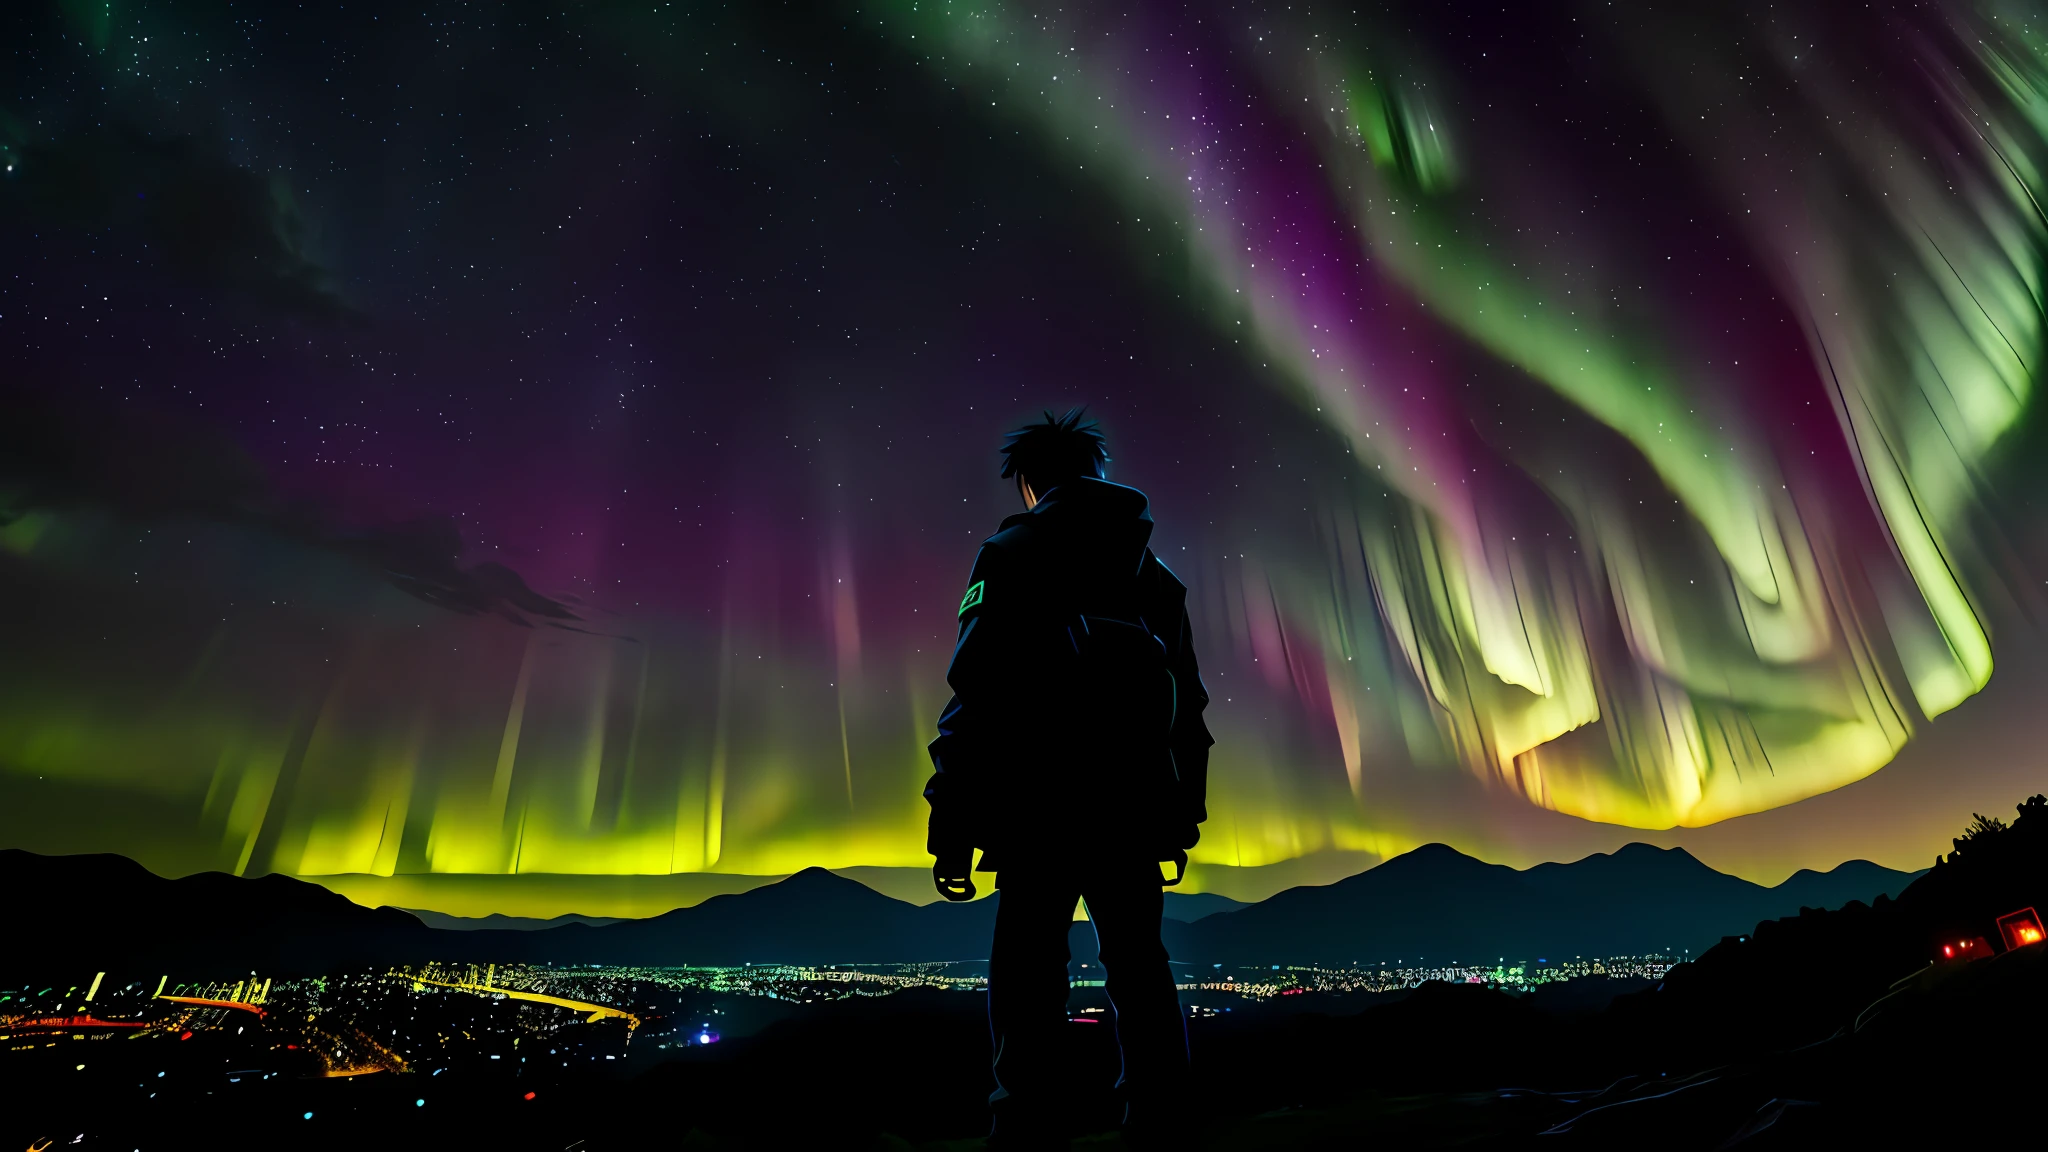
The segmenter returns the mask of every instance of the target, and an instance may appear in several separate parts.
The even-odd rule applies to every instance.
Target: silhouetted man
[[[1001,476],[1014,480],[1027,511],[1010,517],[980,549],[959,608],[959,634],[947,679],[954,692],[930,748],[935,771],[924,793],[931,806],[928,841],[937,889],[950,901],[972,898],[975,847],[1001,893],[990,963],[990,1015],[995,1049],[994,1148],[1061,1147],[1056,1063],[1069,989],[1067,938],[1077,900],[1084,900],[1097,937],[1122,1051],[1126,1140],[1143,1147],[1173,1144],[1187,1121],[1179,1097],[1189,1067],[1185,1027],[1161,935],[1163,861],[1173,861],[1176,883],[1204,819],[1209,734],[1201,717],[1207,701],[1193,652],[1183,586],[1147,546],[1152,526],[1144,493],[1104,480],[1104,439],[1078,409],[1009,434]]]

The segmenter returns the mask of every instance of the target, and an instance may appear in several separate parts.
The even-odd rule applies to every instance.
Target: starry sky
[[[1111,440],[1112,476],[1152,495],[1158,553],[1188,584],[1218,743],[1194,885],[1243,897],[1343,875],[1433,839],[1517,866],[1650,840],[1764,882],[1857,856],[1917,868],[1969,819],[2041,790],[2042,422],[2037,398],[2048,243],[2048,45],[2030,4],[1372,6],[913,2],[319,5],[62,1],[0,13],[0,591],[12,608],[0,654],[0,843],[46,851],[121,851],[160,871],[290,872],[375,900],[478,912],[644,911],[815,863],[892,884],[921,870],[925,758],[965,570],[1016,497],[996,476],[1001,432],[1045,410],[1085,403]]]

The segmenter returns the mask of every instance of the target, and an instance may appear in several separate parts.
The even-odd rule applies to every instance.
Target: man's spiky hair
[[[1047,410],[1043,423],[1032,423],[1008,433],[1001,451],[1004,458],[1001,478],[1022,477],[1029,480],[1035,489],[1043,492],[1064,481],[1077,477],[1103,477],[1110,458],[1106,450],[1106,441],[1095,421],[1084,421],[1085,407],[1075,407],[1057,419]]]

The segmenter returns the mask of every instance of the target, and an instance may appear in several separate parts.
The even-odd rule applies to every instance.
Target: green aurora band
[[[1929,21],[1857,35],[1849,18],[1648,8],[1587,8],[1580,16],[1633,67],[1627,80],[1718,191],[1731,230],[1717,238],[1765,276],[1790,317],[1857,475],[1854,489],[1796,458],[1821,453],[1776,429],[1780,365],[1721,359],[1644,285],[1703,255],[1674,236],[1664,252],[1616,251],[1600,187],[1510,142],[1546,139],[1540,106],[1483,102],[1396,20],[1321,19],[1278,8],[1089,15],[997,3],[875,4],[930,65],[1031,124],[1075,163],[1113,179],[1134,208],[1176,220],[1218,319],[1287,367],[1296,402],[1308,405],[1407,501],[1400,512],[1333,519],[1326,566],[1274,577],[1282,613],[1343,652],[1360,632],[1384,626],[1405,669],[1428,689],[1433,732],[1405,731],[1417,760],[1451,756],[1546,808],[1643,828],[1705,825],[1839,788],[1887,764],[1920,723],[1954,708],[1991,678],[1991,641],[1961,573],[1974,561],[1969,523],[1994,450],[2032,401],[2042,333],[2044,58],[2032,14],[2019,8],[1955,6]],[[1403,362],[1371,296],[1390,282],[1479,348],[1544,385],[1637,451],[1697,529],[1686,556],[1647,534],[1635,499],[1565,437],[1511,455],[1570,522],[1570,558],[1486,514],[1490,489],[1451,429],[1474,419],[1447,372]],[[1328,689],[1354,781],[1367,754],[1364,687],[1331,661]],[[1615,667],[1589,641],[1588,614],[1611,614],[1627,637],[1627,658]],[[1882,521],[1876,540],[1839,525],[1868,504]],[[1275,131],[1298,137],[1311,158],[1260,145]],[[1354,266],[1330,237],[1354,240],[1371,267]],[[1561,739],[1603,719],[1604,740]],[[1346,612],[1369,592],[1377,620]]]

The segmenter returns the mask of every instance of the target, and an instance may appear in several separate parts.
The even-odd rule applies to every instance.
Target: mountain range
[[[618,923],[633,918],[618,916],[593,916],[570,913],[549,918],[519,917],[496,913],[481,917],[464,917],[421,908],[403,908],[430,927],[466,931],[489,929],[543,930],[579,923],[594,927]],[[1245,902],[1214,893],[1184,893],[1169,891],[1164,894],[1164,917],[1169,920],[1190,922],[1215,913],[1245,907]]]
[[[435,927],[398,908],[365,908],[315,885],[276,875],[245,879],[214,872],[167,880],[118,855],[47,857],[0,849],[0,908],[17,942],[0,970],[32,965],[128,970],[207,967],[293,972],[429,960],[694,965],[972,960],[986,957],[998,896],[967,904],[912,905],[821,869],[807,869],[779,882],[644,919],[592,925],[581,918],[546,929]],[[1714,871],[1684,851],[1633,844],[1609,854],[1522,870],[1484,863],[1442,845],[1427,845],[1335,884],[1288,889],[1258,903],[1163,925],[1169,949],[1182,962],[1235,964],[1489,961],[1699,951],[1726,935],[1747,933],[1758,921],[1900,892],[1916,876],[1856,860],[1825,873],[1803,871],[1771,888]],[[1074,942],[1078,960],[1093,952],[1092,934],[1080,929]]]
[[[461,931],[490,930],[519,930],[532,931],[563,927],[572,924],[600,927],[621,922],[621,917],[587,916],[573,912],[549,918],[521,917],[497,913],[481,917],[463,917],[427,909],[406,908],[400,909],[414,916],[431,928]]]
[[[1697,953],[1725,936],[1746,933],[1759,921],[1797,914],[1802,907],[1832,908],[1884,894],[1895,896],[1919,874],[1893,871],[1866,861],[1850,861],[1824,874],[1804,869],[1773,888],[1715,871],[1682,849],[1661,849],[1638,843],[1569,863],[1545,863],[1523,870],[1482,862],[1442,844],[1429,844],[1331,885],[1292,888],[1240,910],[1207,917],[1166,936],[1174,956],[1227,964],[1458,961]]]

